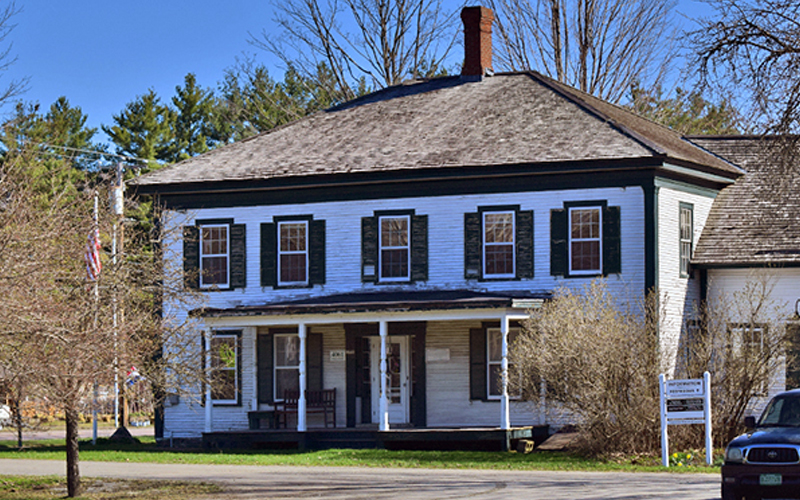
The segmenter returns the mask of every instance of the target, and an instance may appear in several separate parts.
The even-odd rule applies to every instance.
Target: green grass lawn
[[[218,451],[182,450],[157,447],[152,437],[144,437],[139,444],[119,444],[100,438],[95,446],[89,441],[81,441],[81,461],[92,461],[250,465],[337,466],[421,468],[484,469],[507,470],[567,470],[571,471],[690,472],[719,473],[719,468],[706,466],[702,454],[695,455],[688,465],[666,469],[660,466],[660,457],[624,457],[614,460],[592,460],[566,453],[548,452],[535,452],[527,455],[513,452],[406,451],[337,449],[317,451],[242,451],[232,450]],[[12,458],[65,460],[64,440],[26,441],[24,450],[17,450],[13,442],[0,442],[0,458]]]

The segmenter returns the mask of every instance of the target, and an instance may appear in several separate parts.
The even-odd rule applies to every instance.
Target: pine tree
[[[119,114],[112,117],[115,124],[110,127],[103,125],[102,129],[116,146],[116,153],[149,160],[168,161],[174,136],[173,129],[177,114],[169,106],[162,104],[154,90],[150,89],[146,94],[139,96],[133,101],[127,104],[124,110]]]

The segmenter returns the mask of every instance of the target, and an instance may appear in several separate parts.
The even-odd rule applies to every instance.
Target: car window
[[[770,425],[779,425],[780,423],[781,415],[784,402],[784,398],[774,398],[769,404],[765,410],[759,422],[759,425],[769,426]]]
[[[800,425],[800,398],[786,398],[783,405],[782,405],[780,421],[781,425],[794,426]]]

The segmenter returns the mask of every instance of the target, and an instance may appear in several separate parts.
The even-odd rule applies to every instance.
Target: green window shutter
[[[183,231],[184,274],[184,285],[188,288],[199,289],[199,269],[200,265],[199,258],[199,228],[195,226],[184,226]]]
[[[312,220],[309,225],[310,227],[309,246],[309,260],[310,264],[309,275],[309,285],[321,284],[325,284],[326,280],[326,224],[324,220]]]
[[[479,213],[465,213],[464,220],[464,228],[465,232],[464,239],[465,246],[464,250],[465,262],[465,279],[479,279],[482,275],[482,255],[481,220]]]
[[[487,364],[486,341],[486,333],[484,329],[480,328],[470,330],[470,399],[475,400],[487,400]]]
[[[427,215],[413,215],[411,218],[411,281],[426,281],[428,278],[428,219]]]
[[[362,282],[377,282],[378,262],[378,222],[377,217],[363,217],[362,222]]]
[[[321,333],[309,333],[306,340],[307,374],[307,389],[310,391],[323,391],[323,337]]]
[[[603,275],[621,273],[621,239],[620,206],[604,207],[603,214]]]
[[[230,288],[244,288],[246,285],[246,226],[243,224],[232,224],[230,227],[230,270],[231,274],[230,279]]]
[[[550,230],[551,234],[550,251],[550,275],[557,275],[566,276],[568,268],[568,260],[567,237],[568,233],[567,220],[567,211],[564,209],[555,209],[551,211],[551,226]]]
[[[259,404],[272,404],[274,400],[273,396],[274,384],[273,379],[274,373],[273,338],[273,334],[257,334],[257,395]]]
[[[275,287],[277,283],[277,225],[274,223],[261,223],[260,232],[261,247],[260,251],[261,277],[261,287]]]
[[[532,278],[534,275],[534,254],[533,231],[533,211],[516,211],[516,272],[517,278]]]

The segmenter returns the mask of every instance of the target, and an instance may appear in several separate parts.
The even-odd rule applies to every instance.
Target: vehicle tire
[[[723,485],[721,489],[721,494],[722,500],[742,500],[742,497],[733,486]]]

